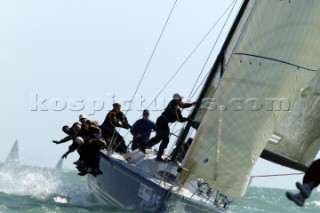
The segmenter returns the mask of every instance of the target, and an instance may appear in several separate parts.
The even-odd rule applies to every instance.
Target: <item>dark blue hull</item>
[[[135,167],[121,160],[110,157],[103,153],[101,153],[100,166],[100,170],[104,173],[95,177],[90,174],[88,179],[89,187],[94,194],[112,205],[122,209],[138,209],[151,212],[160,212],[166,206],[165,201],[169,192],[167,189],[161,187],[149,177],[145,174],[135,171]]]

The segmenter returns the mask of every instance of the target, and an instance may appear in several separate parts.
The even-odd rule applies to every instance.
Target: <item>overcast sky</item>
[[[54,167],[58,160],[67,149],[69,144],[57,145],[50,142],[65,137],[60,128],[64,125],[70,125],[77,120],[81,112],[102,123],[113,101],[124,103],[131,98],[135,90],[173,4],[174,0],[30,0],[0,0],[0,87],[1,109],[0,161],[3,162],[15,140],[19,140],[21,158],[22,164],[50,167]],[[131,125],[140,116],[141,110],[149,106],[150,102],[180,66],[198,43],[234,0],[184,0],[178,2],[149,67],[138,93],[139,97],[133,105],[133,109],[127,114]],[[163,107],[176,91],[188,96],[203,65],[227,17],[226,14],[213,31],[158,98],[156,106],[152,106],[151,119],[155,121]],[[301,180],[301,176],[254,179],[253,185],[271,187],[292,188],[295,181]],[[264,175],[286,173],[291,173],[295,171],[276,166],[263,160],[259,160],[254,170],[254,175]],[[225,30],[201,78],[205,75],[212,65],[225,37],[227,30]],[[72,153],[64,163],[65,168],[73,168],[72,162],[78,157]],[[229,28],[242,1],[239,0],[227,26]],[[122,130],[121,133],[126,136],[127,143],[131,140],[131,135]],[[184,112],[185,117],[189,112]]]

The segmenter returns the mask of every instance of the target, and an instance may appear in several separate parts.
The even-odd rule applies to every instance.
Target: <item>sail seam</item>
[[[270,57],[260,55],[245,53],[241,53],[241,52],[239,53],[235,53],[235,55],[249,56],[252,57],[263,59],[276,62],[284,64],[295,67],[298,69],[301,69],[309,71],[316,72],[320,70],[318,69],[316,69],[310,68],[296,64],[293,64],[293,63],[278,59]]]

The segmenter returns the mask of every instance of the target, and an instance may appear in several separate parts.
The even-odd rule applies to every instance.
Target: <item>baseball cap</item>
[[[179,93],[175,93],[173,96],[173,99],[177,100],[178,99],[183,99],[183,95],[182,97]]]
[[[85,114],[80,114],[79,116],[79,120],[84,119],[86,119],[87,118]]]

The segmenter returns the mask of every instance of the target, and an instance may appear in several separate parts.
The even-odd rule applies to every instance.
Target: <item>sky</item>
[[[21,161],[24,164],[45,167],[54,167],[62,155],[67,151],[68,143],[59,145],[53,144],[51,140],[59,140],[65,136],[61,130],[62,125],[69,125],[78,120],[79,113],[85,113],[89,118],[102,123],[113,102],[119,102],[126,106],[134,93],[174,2],[173,0],[94,0],[0,0],[0,93],[1,103],[0,108],[2,116],[0,122],[2,129],[0,136],[0,162],[4,161],[15,140],[19,141]],[[177,70],[203,37],[234,0],[185,0],[178,1],[145,75],[132,107],[127,116],[131,124],[140,117],[142,109],[147,108],[165,84]],[[226,14],[207,38],[159,96],[156,103],[151,106],[151,119],[155,120],[175,92],[188,96],[227,18]],[[291,176],[254,179],[251,185],[278,188],[293,188],[295,181],[300,181],[303,176]],[[259,159],[253,171],[253,175],[265,175],[297,172]],[[239,0],[226,26],[200,78],[201,80],[211,67],[242,1]],[[70,154],[64,164],[65,169],[73,169],[72,162],[77,159],[77,154]],[[121,129],[128,144],[132,136]],[[175,138],[172,139],[168,149],[172,147]],[[174,131],[180,130],[178,125]],[[189,112],[183,112],[186,117]]]

